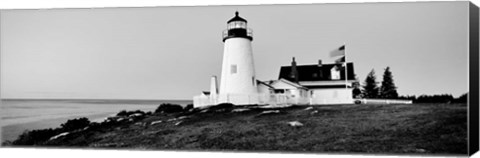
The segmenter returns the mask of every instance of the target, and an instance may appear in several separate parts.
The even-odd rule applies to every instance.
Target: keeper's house
[[[285,80],[290,82],[290,88],[278,87],[274,84],[270,85],[275,88],[274,93],[284,93],[296,98],[300,97],[301,98],[305,97],[308,99],[299,99],[311,104],[336,104],[353,103],[352,91],[354,82],[357,82],[354,73],[354,67],[353,63],[347,63],[347,70],[340,64],[323,64],[320,59],[317,64],[303,65],[297,65],[294,57],[290,66],[282,66],[280,70],[279,80]],[[302,93],[296,93],[300,90],[307,91],[307,95],[302,95]],[[295,87],[296,89],[292,91]]]

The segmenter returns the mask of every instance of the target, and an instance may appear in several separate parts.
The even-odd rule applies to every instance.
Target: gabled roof
[[[297,65],[296,67],[298,75],[298,80],[299,82],[304,81],[333,81],[331,78],[331,69],[335,67],[340,65],[336,64],[323,64],[320,66],[317,64],[313,64],[311,65]],[[279,79],[283,78],[289,81],[294,82],[295,80],[291,74],[292,74],[292,67],[290,66],[282,66],[280,70]],[[348,80],[355,80],[353,63],[347,63],[347,66]],[[340,72],[340,79],[338,80],[345,80],[345,69],[341,69]]]
[[[289,81],[285,79],[281,78],[281,79],[274,81],[271,83],[269,84],[272,85],[273,85],[279,82],[281,82],[286,83],[286,84],[291,86],[295,88],[306,89],[307,89],[307,88],[299,84]],[[274,88],[276,89],[275,86]]]
[[[274,89],[275,88],[270,85],[270,84],[260,81],[261,80],[257,80],[257,85],[260,84],[264,85],[270,88]],[[270,83],[273,81],[265,81]]]

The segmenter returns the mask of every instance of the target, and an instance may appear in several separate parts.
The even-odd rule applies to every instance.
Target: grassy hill
[[[267,151],[331,153],[365,153],[388,154],[396,153],[441,154],[467,154],[467,106],[463,104],[413,104],[411,105],[332,105],[310,106],[297,106],[268,109],[256,107],[248,108],[240,107],[205,110],[196,110],[192,112],[183,112],[170,114],[156,113],[146,116],[145,118],[101,128],[89,128],[41,143],[40,146],[61,146],[89,148],[114,148],[158,150],[203,150],[256,151]],[[298,121],[302,126],[292,126],[288,124],[293,121]]]

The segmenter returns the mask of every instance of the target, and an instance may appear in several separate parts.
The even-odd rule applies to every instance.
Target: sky
[[[399,95],[442,94],[446,93],[458,96],[468,91],[468,2],[418,2],[414,3],[327,4],[216,6],[190,7],[149,7],[127,8],[3,10],[0,14],[0,22],[1,98],[54,98],[117,99],[189,99],[209,89],[209,82],[212,75],[220,76],[223,50],[222,31],[226,29],[226,22],[234,16],[234,12],[239,10],[240,16],[248,20],[248,27],[253,29],[253,39],[252,43],[256,75],[259,80],[267,80],[278,79],[280,67],[290,64],[291,58],[295,57],[298,65],[307,64],[315,64],[320,59],[325,63],[332,63],[334,59],[329,57],[330,51],[346,44],[347,60],[354,63],[356,75],[362,84],[366,76],[373,68],[377,76],[377,81],[381,82],[383,71],[388,66],[392,72]]]

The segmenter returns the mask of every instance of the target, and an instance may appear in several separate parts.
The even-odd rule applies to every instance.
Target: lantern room
[[[227,22],[227,29],[223,31],[223,41],[224,41],[230,38],[246,38],[250,40],[253,40],[252,34],[252,30],[247,27],[247,21],[241,17],[240,17],[238,12],[239,11],[235,12],[235,17],[234,17]]]

